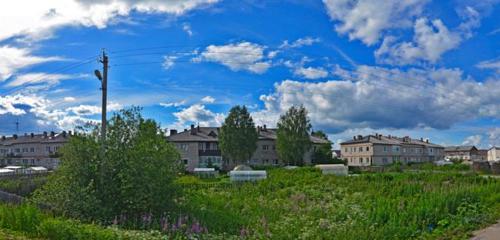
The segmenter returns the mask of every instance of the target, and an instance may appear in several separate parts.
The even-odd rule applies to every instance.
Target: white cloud
[[[210,96],[206,96],[204,97],[200,100],[204,103],[213,103],[215,102],[215,98],[214,98]]]
[[[421,13],[423,8],[428,1],[426,0],[386,0],[382,1],[376,0],[361,0],[357,1],[339,0],[323,0],[330,18],[336,22],[335,29],[339,34],[347,34],[350,40],[358,39],[368,45],[372,45],[378,42],[385,30],[410,27],[413,18],[417,16]]]
[[[179,57],[175,56],[164,56],[163,59],[164,57],[164,62],[162,64],[163,68],[167,70],[173,67],[175,63],[175,60]]]
[[[303,46],[309,46],[315,43],[317,43],[321,41],[320,38],[304,37],[306,38],[300,38],[295,41],[291,43],[288,42],[288,40],[286,40],[278,47],[281,48],[299,48]]]
[[[182,27],[184,32],[185,32],[190,36],[194,35],[193,34],[191,27],[192,26],[188,23],[183,23]]]
[[[488,143],[490,147],[495,146],[500,147],[500,127],[496,127],[498,128],[494,128],[488,131]]]
[[[413,42],[407,42],[393,43],[397,40],[393,37],[385,37],[382,46],[374,53],[379,62],[387,63],[397,65],[401,65],[412,64],[422,60],[429,61],[433,63],[439,59],[443,53],[455,48],[459,45],[462,39],[458,32],[449,31],[447,27],[438,19],[432,21],[431,26],[426,18],[420,18],[415,22],[414,31],[415,33]]]
[[[299,67],[294,70],[294,74],[298,76],[304,77],[308,79],[315,79],[324,78],[328,76],[328,72],[324,69],[320,67],[316,68],[312,67]]]
[[[209,45],[201,54],[201,59],[194,59],[195,61],[202,60],[214,62],[217,62],[228,67],[233,71],[246,70],[251,72],[260,74],[266,72],[271,65],[265,58],[264,53],[264,47],[260,45],[248,42],[237,43],[217,46],[218,45]]]
[[[72,97],[64,97],[64,99],[62,99],[66,102],[72,102],[76,101],[76,98]]]
[[[492,60],[482,61],[475,66],[481,69],[488,69],[493,70],[497,73],[500,74],[500,60],[498,59],[494,59]]]
[[[56,57],[47,57],[33,56],[30,49],[23,48],[19,48],[3,45],[5,46],[0,46],[0,82],[6,80],[14,74],[20,69],[33,65],[51,61],[57,61],[62,60],[62,58]]]
[[[427,127],[439,129],[446,129],[461,121],[486,117],[500,118],[500,80],[489,80],[485,82],[477,82],[469,78],[464,78],[462,72],[457,69],[432,69],[428,70],[410,69],[406,71],[367,66],[361,66],[354,71],[345,71],[340,80],[335,80],[317,83],[287,80],[275,85],[275,92],[261,97],[266,109],[253,114],[257,122],[272,122],[292,105],[303,105],[308,109],[313,125],[326,129],[330,132],[339,132],[349,128],[371,128],[375,129],[386,128],[402,129]]]
[[[197,123],[201,126],[219,126],[223,123],[224,119],[224,115],[219,113],[215,113],[205,108],[205,105],[199,104],[195,104],[187,108],[185,108],[178,112],[175,112],[174,115],[177,119],[178,125],[184,125],[187,123]]]
[[[468,136],[462,143],[462,145],[469,145],[478,146],[480,145],[482,140],[482,136],[480,135],[471,135],[473,136]]]
[[[186,104],[186,101],[184,100],[177,102],[161,103],[159,103],[160,106],[167,107],[167,108],[170,107],[178,107],[182,106]]]
[[[58,83],[62,80],[72,79],[77,78],[84,76],[85,75],[76,75],[58,74],[36,73],[26,73],[28,74],[24,74],[16,76],[13,80],[9,82],[6,86],[11,87],[15,87],[25,85],[37,84],[41,83],[45,83],[49,85],[54,85]]]
[[[68,111],[70,111],[77,115],[87,116],[91,115],[95,115],[101,113],[101,107],[96,106],[92,105],[80,105],[78,106],[72,107],[65,109]]]
[[[65,26],[79,26],[103,28],[118,18],[127,16],[130,12],[135,11],[147,13],[164,13],[177,15],[181,15],[190,10],[203,6],[217,2],[219,0],[196,0],[174,1],[148,0],[137,1],[127,0],[55,0],[41,1],[19,0],[2,4],[2,8],[0,8],[0,41],[13,36],[22,36],[28,39],[43,39],[52,37],[53,31],[58,28]]]

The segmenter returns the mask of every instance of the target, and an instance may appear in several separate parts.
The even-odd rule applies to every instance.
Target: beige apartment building
[[[216,166],[222,169],[231,169],[238,164],[259,165],[282,165],[283,163],[279,158],[276,149],[276,129],[271,129],[264,126],[258,128],[259,135],[257,143],[257,149],[251,158],[248,162],[234,162],[223,158],[218,143],[218,137],[220,128],[216,127],[202,127],[191,125],[191,129],[186,129],[179,133],[175,130],[170,130],[170,136],[168,136],[168,141],[172,142],[177,148],[181,154],[181,158],[185,166],[187,171],[192,171],[196,168],[210,166],[208,165]],[[310,164],[312,160],[312,154],[316,145],[328,143],[328,141],[318,137],[310,136],[313,145],[312,149],[305,154],[303,158],[306,164]]]
[[[71,132],[66,132],[64,131],[60,133],[51,132],[49,133],[45,132],[42,134],[30,134],[6,136],[2,136],[0,139],[0,165],[5,166],[9,165],[28,166],[42,166],[51,169],[57,168],[59,161],[57,150],[66,143],[71,135]]]
[[[490,161],[500,161],[500,147],[498,147],[494,146],[488,150],[488,155],[487,160]]]
[[[444,147],[432,143],[427,140],[421,139],[419,140],[408,137],[384,136],[380,134],[374,134],[376,135],[361,136],[363,135],[354,136],[352,140],[341,143],[341,158],[347,161],[348,166],[377,166],[388,165],[398,161],[404,163],[412,163],[431,162],[443,159],[444,157]]]

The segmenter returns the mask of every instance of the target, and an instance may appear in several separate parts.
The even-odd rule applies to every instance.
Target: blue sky
[[[109,110],[113,111],[133,105],[143,106],[145,117],[154,118],[165,128],[183,129],[191,124],[220,125],[231,106],[238,104],[249,106],[256,123],[274,126],[279,115],[293,105],[304,105],[308,110],[314,129],[326,131],[333,142],[337,143],[358,134],[380,133],[428,138],[432,141],[446,145],[474,144],[486,148],[500,143],[500,1],[448,1],[388,0],[383,2],[371,0],[347,1],[341,0],[309,1],[239,1],[205,0],[165,1],[96,0],[92,1],[19,1],[3,4],[0,14],[0,134],[16,133],[16,120],[20,123],[19,133],[69,129],[88,121],[99,121],[100,90],[92,71],[100,67],[96,59],[103,47],[110,57],[109,88]]]

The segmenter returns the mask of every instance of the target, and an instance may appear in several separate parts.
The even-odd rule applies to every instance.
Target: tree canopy
[[[309,134],[311,127],[310,121],[307,116],[307,110],[302,106],[297,107],[293,106],[283,115],[281,115],[277,125],[277,151],[280,158],[287,164],[300,166],[304,164],[303,157],[306,152],[310,149],[311,145]]]
[[[223,156],[235,161],[246,161],[250,159],[257,147],[258,134],[255,127],[253,120],[246,107],[237,105],[232,108],[231,109],[221,128],[219,139],[219,143]]]
[[[180,156],[175,147],[167,142],[163,132],[155,121],[144,119],[140,113],[140,108],[136,107],[126,110],[122,110],[109,120],[104,152],[101,151],[101,140],[99,136],[99,127],[95,126],[83,128],[84,132],[71,137],[68,143],[60,149],[62,156],[60,166],[50,178],[45,186],[36,193],[35,200],[50,204],[65,215],[82,219],[109,223],[114,217],[126,215],[130,218],[138,217],[142,214],[154,212],[160,213],[168,210],[170,201],[173,197],[173,180],[181,169]]]
[[[328,139],[327,135],[322,131],[312,131],[311,135],[328,141],[328,143],[322,144],[316,147],[313,153],[312,159],[313,163],[318,164],[322,164],[333,163],[332,152],[332,147],[331,143]]]

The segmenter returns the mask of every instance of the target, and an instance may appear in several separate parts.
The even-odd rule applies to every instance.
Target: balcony
[[[221,156],[221,151],[219,150],[199,150],[199,156]]]

